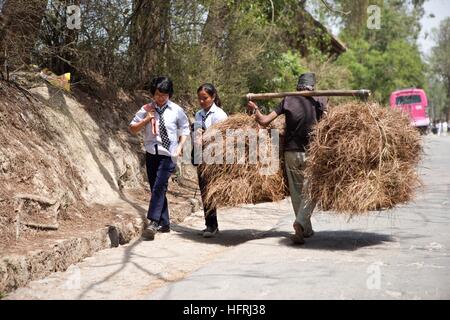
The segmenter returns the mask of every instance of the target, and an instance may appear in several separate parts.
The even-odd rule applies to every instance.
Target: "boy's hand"
[[[144,120],[147,124],[151,122],[155,117],[154,111],[149,111],[144,119]]]
[[[153,112],[155,111],[155,107],[153,103],[149,104],[146,104],[144,107],[145,111],[149,112]]]
[[[153,103],[152,103],[144,106],[144,108],[147,112],[147,114],[144,120],[146,124],[151,124],[151,127],[153,135],[157,135],[157,129],[155,117],[155,107]]]
[[[175,155],[175,157],[180,157],[182,154],[183,147],[180,145],[178,145]]]

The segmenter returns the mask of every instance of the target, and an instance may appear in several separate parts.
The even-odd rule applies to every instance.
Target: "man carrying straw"
[[[287,96],[282,101],[277,108],[268,115],[263,115],[260,111],[258,106],[253,102],[249,100],[248,107],[251,111],[255,111],[255,119],[261,126],[266,126],[283,113],[286,118],[286,131],[284,153],[286,170],[291,198],[296,219],[293,225],[295,233],[291,238],[295,244],[304,244],[304,238],[312,237],[314,233],[311,222],[311,217],[315,204],[307,198],[305,193],[307,182],[304,178],[303,173],[306,157],[306,151],[309,141],[309,136],[313,126],[321,116],[325,110],[325,103],[318,101],[311,97],[297,96]],[[314,73],[305,73],[300,76],[297,87],[297,91],[314,91],[316,82]]]

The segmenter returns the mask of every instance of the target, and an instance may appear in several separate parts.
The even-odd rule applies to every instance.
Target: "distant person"
[[[198,88],[197,92],[199,104],[201,108],[195,115],[194,132],[194,143],[197,144],[197,150],[202,150],[202,143],[201,139],[202,135],[208,128],[217,123],[226,120],[228,116],[221,107],[221,101],[215,86],[209,83],[205,83]],[[208,206],[205,201],[207,190],[207,182],[201,175],[199,170],[197,170],[198,176],[199,186],[201,193],[203,204],[206,228],[201,233],[204,238],[211,238],[219,232],[217,216],[217,208]],[[195,165],[195,157],[193,162]]]
[[[286,117],[286,134],[284,150],[285,162],[286,170],[291,198],[296,219],[293,225],[295,232],[291,239],[296,244],[304,244],[304,238],[311,237],[314,233],[311,222],[311,216],[315,207],[315,203],[310,202],[305,193],[307,185],[302,172],[305,165],[306,157],[306,150],[309,143],[309,136],[313,126],[326,110],[326,103],[323,99],[321,102],[311,97],[295,96],[290,96],[283,99],[277,108],[268,115],[263,115],[259,110],[258,106],[251,100],[248,104],[248,108],[255,111],[256,117],[256,121],[265,127],[283,113]],[[315,74],[311,73],[305,73],[300,76],[297,87],[297,91],[313,91],[315,88]]]
[[[436,135],[438,130],[437,127],[436,123],[434,121],[431,125],[431,130],[432,134]]]
[[[442,130],[443,128],[443,135],[446,136],[447,136],[448,130],[448,122],[446,121],[444,121],[442,125],[443,126]]]
[[[150,87],[150,92],[153,98],[153,102],[142,107],[136,114],[130,125],[129,129],[134,135],[144,129],[144,142],[146,153],[146,165],[148,178],[151,190],[151,197],[147,217],[149,221],[149,226],[143,231],[143,237],[150,240],[153,240],[157,232],[165,233],[170,231],[170,222],[168,204],[166,194],[168,186],[168,181],[176,167],[176,159],[181,155],[183,147],[190,133],[188,119],[182,108],[170,100],[174,94],[172,81],[166,77],[157,77],[152,80]]]

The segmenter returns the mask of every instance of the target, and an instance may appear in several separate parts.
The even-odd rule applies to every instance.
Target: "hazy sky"
[[[434,28],[438,28],[441,21],[450,16],[450,0],[428,0],[424,6],[426,12],[424,16],[421,21],[422,26],[422,30],[421,35],[419,39],[419,44],[424,54],[429,54],[430,50],[435,44],[431,36],[431,30]],[[430,18],[429,15],[434,14],[436,18]],[[428,37],[425,36],[428,32]]]

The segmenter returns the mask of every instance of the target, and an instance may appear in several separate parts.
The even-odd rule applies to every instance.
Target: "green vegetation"
[[[6,47],[5,54],[0,60],[8,60],[11,69],[17,68],[26,61],[50,68],[57,73],[72,72],[76,83],[82,83],[93,73],[103,76],[108,82],[129,90],[145,89],[153,76],[165,74],[173,78],[176,86],[176,100],[187,106],[196,106],[196,89],[202,82],[212,82],[217,86],[227,112],[236,112],[242,105],[241,96],[249,92],[269,92],[295,89],[297,76],[307,70],[317,72],[320,89],[366,88],[372,90],[377,101],[386,103],[392,90],[410,87],[424,88],[434,93],[440,93],[439,98],[431,98],[441,114],[449,102],[442,97],[442,82],[448,90],[448,29],[448,24],[441,26],[441,32],[436,31],[437,44],[428,68],[420,53],[417,45],[424,0],[327,0],[328,6],[321,0],[231,0],[227,1],[205,0],[157,0],[153,1],[131,0],[85,0],[81,6],[82,29],[69,30],[65,24],[70,18],[65,9],[72,1],[48,0],[21,1],[4,1],[2,14],[12,22],[15,14],[35,25],[37,20],[42,22],[36,33],[11,24],[0,31],[5,36],[1,44]],[[346,45],[347,51],[341,55],[333,48],[330,34],[311,17],[310,12],[328,29],[333,25],[339,32],[338,36]],[[380,29],[368,28],[367,22],[370,17],[367,9],[371,4],[380,7]],[[34,44],[31,52],[23,50],[30,47],[30,41]],[[21,43],[18,38],[27,42],[20,51]],[[272,108],[271,101],[264,106]],[[22,32],[22,37],[15,36]]]
[[[432,50],[430,60],[429,83],[429,91],[430,103],[432,107],[434,119],[439,120],[450,120],[450,39],[450,18],[448,18],[442,22],[439,28],[435,30],[433,35],[437,45]]]

